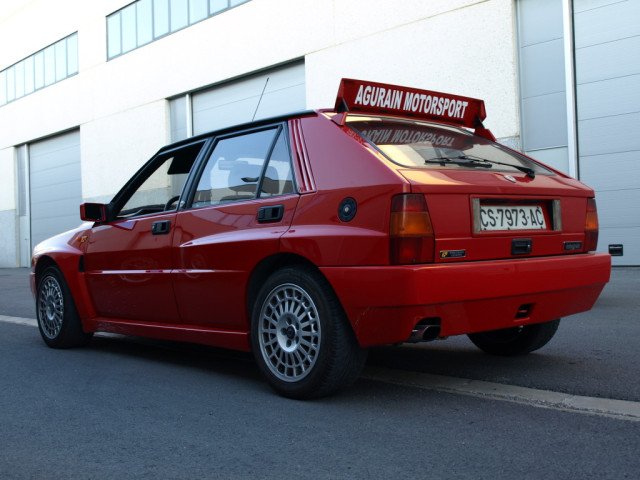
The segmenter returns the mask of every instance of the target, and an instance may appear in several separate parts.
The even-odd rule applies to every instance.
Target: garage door
[[[306,99],[304,62],[298,62],[232,81],[219,86],[195,92],[188,96],[181,96],[170,101],[171,141],[182,140],[188,136],[188,119],[190,117],[194,135],[233,125],[296,111],[305,109]]]
[[[78,130],[30,144],[29,149],[30,183],[31,242],[32,246],[49,237],[78,226],[81,222],[79,215],[79,206],[82,200],[80,152],[80,136]]]
[[[640,1],[614,2],[610,0],[575,0],[574,5],[578,129],[580,164],[580,179],[596,189],[600,223],[600,250],[607,250],[609,245],[622,245],[624,254],[613,259],[615,265],[640,265],[640,217],[638,210],[640,199],[640,137],[637,130],[640,123],[640,24]]]
[[[300,63],[239,80],[212,89],[197,93],[192,96],[193,126],[194,134],[203,133],[223,127],[259,119],[304,109],[306,101],[305,97],[304,64]]]

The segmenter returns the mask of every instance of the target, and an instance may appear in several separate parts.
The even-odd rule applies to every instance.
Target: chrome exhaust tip
[[[439,337],[440,333],[440,318],[428,318],[420,321],[413,329],[407,343],[413,343],[433,341]]]

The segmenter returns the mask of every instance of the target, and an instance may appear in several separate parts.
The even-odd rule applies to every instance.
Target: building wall
[[[570,174],[569,143],[565,61],[565,26],[563,22],[563,2],[558,0],[519,0],[517,4],[518,10],[518,28],[522,129],[521,133],[522,151],[542,162]]]
[[[170,141],[171,130],[168,99],[294,61],[304,61],[307,109],[333,106],[340,77],[352,77],[452,92],[485,99],[488,113],[487,126],[512,145],[519,146],[519,124],[514,3],[510,0],[406,0],[395,2],[381,0],[252,0],[107,62],[106,16],[129,4],[131,0],[103,0],[94,3],[83,0],[19,0],[0,6],[0,45],[12,45],[0,50],[0,70],[77,31],[78,33],[79,74],[0,107],[0,167],[6,175],[0,176],[0,266],[16,266],[16,196],[15,147],[77,127],[81,138],[82,197],[86,200],[106,200],[161,146]]]
[[[614,265],[640,265],[640,217],[638,210],[640,203],[640,138],[638,125],[640,121],[640,36],[640,1],[617,2],[609,0],[575,0],[574,7],[577,119],[579,151],[579,178],[595,189],[600,220],[600,249],[606,251],[610,245],[622,246],[623,255],[612,257]]]
[[[438,91],[453,92],[484,99],[488,114],[486,123],[499,138],[519,136],[516,51],[515,46],[514,5],[508,0],[493,0],[488,2],[466,1],[435,1],[372,2],[364,0],[335,3],[335,40],[321,50],[309,53],[306,57],[308,102],[310,106],[333,106],[338,82],[341,77],[362,78],[388,83],[416,86]]]
[[[13,147],[0,150],[0,166],[2,173],[0,176],[0,266],[16,266],[17,262],[17,240],[16,223],[17,219],[16,212],[16,181],[14,151]]]

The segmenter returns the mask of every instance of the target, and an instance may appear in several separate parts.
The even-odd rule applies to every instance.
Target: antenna
[[[264,94],[268,82],[270,77],[267,77],[264,86],[254,113],[253,118],[252,116],[252,121],[254,121],[256,115],[260,104]]]

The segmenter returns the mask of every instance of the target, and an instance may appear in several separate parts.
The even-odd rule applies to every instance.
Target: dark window
[[[294,191],[289,153],[284,136],[278,128],[265,130],[224,138],[218,141],[200,179],[195,194],[193,206],[197,208],[222,203],[292,193]]]
[[[268,163],[261,189],[260,197],[265,197],[293,193],[294,189],[293,183],[290,157],[288,148],[284,133],[281,131]]]
[[[188,176],[204,143],[200,142],[185,147],[160,154],[142,170],[140,175],[134,177],[132,184],[126,187],[125,193],[122,198],[116,197],[117,218],[127,218],[136,216],[176,210]]]

